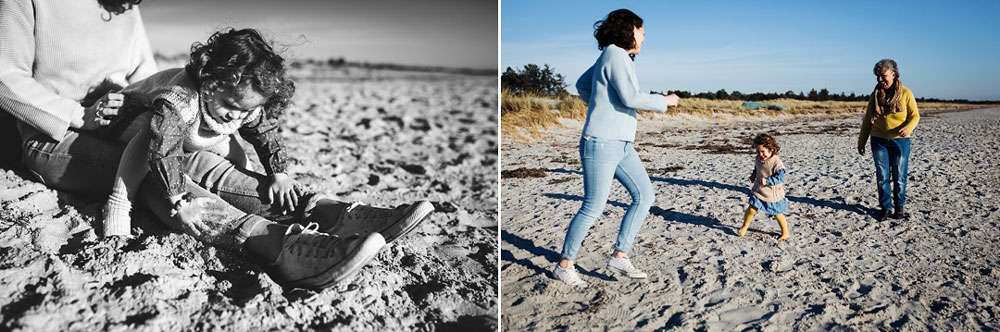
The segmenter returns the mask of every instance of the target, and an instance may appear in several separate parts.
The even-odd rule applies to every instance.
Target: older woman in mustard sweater
[[[907,174],[912,134],[919,121],[920,116],[913,93],[900,82],[898,68],[896,62],[890,59],[882,59],[874,66],[874,73],[877,78],[877,84],[870,98],[866,113],[862,122],[858,143],[858,152],[863,156],[866,142],[870,139],[873,158],[875,163],[879,202],[881,209],[877,217],[880,222],[888,218],[904,219],[909,216],[905,212]]]

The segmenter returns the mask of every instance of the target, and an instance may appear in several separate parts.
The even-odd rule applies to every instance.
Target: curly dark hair
[[[286,77],[286,71],[284,60],[262,36],[259,32],[253,29],[245,29],[237,30],[230,28],[212,34],[206,43],[193,43],[189,61],[184,70],[207,95],[226,87],[234,87],[241,84],[249,84],[267,100],[264,104],[264,113],[273,118],[278,118],[289,104],[295,89],[294,83]]]
[[[775,138],[769,134],[763,133],[757,135],[753,140],[752,146],[756,149],[756,146],[763,146],[771,151],[772,155],[778,155],[780,148]]]
[[[102,8],[110,13],[115,15],[119,15],[131,9],[135,6],[139,4],[142,0],[96,0]]]
[[[619,9],[609,13],[605,19],[594,23],[594,36],[598,42],[598,49],[603,50],[609,45],[613,44],[626,50],[635,48],[634,29],[639,28],[643,26],[643,20],[633,12],[627,9]]]

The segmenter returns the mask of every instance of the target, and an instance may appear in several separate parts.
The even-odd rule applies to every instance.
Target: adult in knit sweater
[[[155,73],[156,68],[136,0],[2,0],[0,4],[0,111],[4,130],[10,132],[15,121],[22,149],[21,161],[38,180],[53,188],[89,196],[109,194],[124,144],[99,138],[93,130],[109,123],[122,103],[121,94],[110,93]],[[272,221],[307,224],[318,220],[330,232],[359,234],[378,233],[386,239],[393,239],[413,229],[431,210],[425,202],[391,210],[337,202],[319,195],[306,198],[293,214],[287,215],[267,201],[265,192],[257,194],[261,178],[253,173],[234,166],[223,157],[210,153],[190,153],[179,160],[179,169],[187,175],[182,177],[186,203],[172,206],[153,193],[157,190],[141,190],[137,200],[170,226],[212,245],[243,252],[260,261],[273,262],[264,267],[275,279],[291,286],[325,288],[355,272],[367,259],[355,255],[357,244],[299,224],[289,227]],[[310,255],[319,250],[333,255]],[[18,155],[2,155],[6,159],[17,159]],[[148,176],[143,186],[153,182]]]
[[[865,115],[861,124],[857,147],[859,154],[864,155],[865,145],[870,139],[876,174],[878,197],[880,208],[877,218],[881,222],[889,217],[904,219],[909,216],[905,211],[908,164],[912,136],[920,117],[913,93],[901,83],[896,61],[889,59],[881,59],[873,69],[877,82],[869,101]]]
[[[587,283],[581,279],[574,266],[576,256],[584,237],[603,209],[608,199],[613,180],[617,179],[630,193],[632,201],[622,221],[616,243],[607,264],[608,270],[636,279],[646,278],[648,274],[633,266],[627,254],[655,199],[652,184],[633,144],[637,126],[636,109],[663,111],[678,104],[678,97],[674,95],[664,96],[642,93],[638,85],[633,60],[640,53],[644,38],[643,20],[627,8],[612,11],[604,20],[596,22],[594,35],[602,52],[593,66],[580,77],[576,84],[580,96],[588,105],[587,119],[579,143],[584,180],[584,199],[581,207],[569,224],[562,251],[562,258],[552,271],[556,278],[574,287],[586,287]]]

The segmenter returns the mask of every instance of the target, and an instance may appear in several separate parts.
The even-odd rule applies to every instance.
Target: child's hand
[[[294,212],[299,199],[302,195],[302,191],[299,185],[295,180],[290,178],[287,174],[281,173],[272,174],[272,182],[269,188],[268,195],[269,202],[276,203],[288,212]]]
[[[206,204],[212,203],[212,198],[206,197],[194,197],[190,194],[185,194],[170,198],[173,203],[173,207],[171,211],[171,216],[177,219],[185,233],[198,238],[203,234],[208,234],[213,231],[203,222],[203,214],[206,210]]]
[[[760,185],[765,186],[767,185],[766,180],[767,179],[762,177],[759,182],[760,182]]]

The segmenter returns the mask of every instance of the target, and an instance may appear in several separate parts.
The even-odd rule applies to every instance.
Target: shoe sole
[[[316,289],[323,289],[334,285],[352,276],[356,273],[379,253],[386,243],[385,239],[379,233],[374,233],[367,236],[364,241],[349,254],[349,258],[329,268],[316,276],[285,282],[286,286]]]
[[[386,238],[386,243],[390,243],[400,237],[407,234],[416,228],[430,213],[434,211],[434,207],[429,201],[420,201],[408,207],[404,217],[400,220],[379,232]],[[393,229],[401,225],[401,231],[393,231]]]
[[[611,271],[619,273],[624,275],[627,277],[634,279],[647,279],[649,275],[641,276],[637,276],[639,277],[628,275],[628,273],[624,270],[620,269],[610,266],[606,266],[607,269]]]

